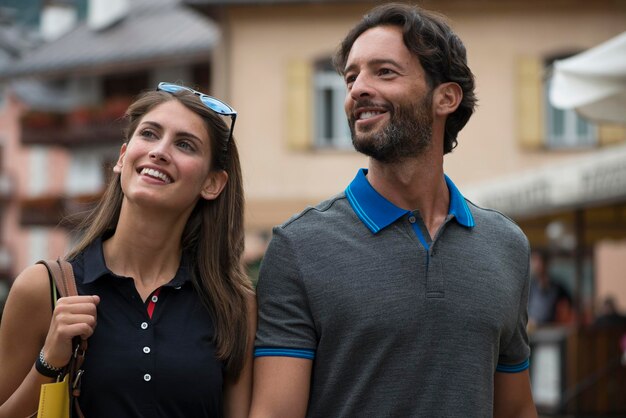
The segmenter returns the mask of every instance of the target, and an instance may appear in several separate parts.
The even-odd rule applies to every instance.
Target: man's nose
[[[367,75],[363,74],[359,74],[355,79],[352,84],[350,91],[352,98],[356,100],[363,97],[374,96],[374,90],[371,81]]]

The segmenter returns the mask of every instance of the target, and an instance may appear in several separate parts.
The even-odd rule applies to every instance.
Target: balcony
[[[32,111],[25,114],[22,119],[22,144],[27,145],[57,145],[69,147],[87,146],[114,143],[120,143],[123,138],[123,131],[125,124],[123,119],[124,113],[132,99],[124,97],[118,97],[107,100],[101,107],[79,107],[68,113]]]
[[[47,226],[52,227],[60,225],[69,228],[75,227],[84,217],[86,212],[93,208],[96,204],[101,194],[96,194],[92,195],[84,195],[67,197],[50,195],[30,198],[26,198],[21,201],[20,220],[20,224],[24,226]]]

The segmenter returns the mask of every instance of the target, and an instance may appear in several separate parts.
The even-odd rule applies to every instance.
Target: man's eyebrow
[[[402,66],[396,60],[389,58],[376,58],[378,59],[374,59],[367,61],[367,66],[376,66],[386,64],[390,64],[398,68],[402,68]],[[354,69],[357,65],[353,63],[344,68],[343,72],[344,74]]]

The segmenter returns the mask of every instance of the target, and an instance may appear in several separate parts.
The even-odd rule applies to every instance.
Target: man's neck
[[[367,177],[369,182],[376,191],[398,207],[409,210],[418,210],[429,232],[433,238],[448,214],[450,198],[443,171],[443,155],[439,158],[428,155],[423,156],[391,164],[386,164],[370,159],[369,168]]]

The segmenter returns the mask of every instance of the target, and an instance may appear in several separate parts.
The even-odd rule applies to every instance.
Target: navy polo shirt
[[[213,321],[194,288],[189,267],[184,257],[174,278],[143,302],[137,292],[132,279],[115,275],[105,265],[101,239],[97,239],[72,261],[79,294],[100,295],[100,302],[97,308],[97,326],[90,340],[84,364],[80,401],[81,408],[86,417],[133,417],[221,417],[222,403],[223,363],[216,358]],[[147,308],[151,303],[153,310],[151,318]]]

